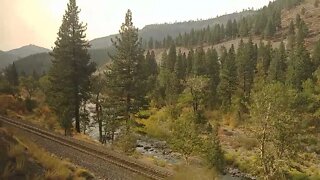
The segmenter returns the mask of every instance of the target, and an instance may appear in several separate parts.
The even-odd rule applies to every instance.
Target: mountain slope
[[[52,63],[51,62],[52,57],[47,53],[41,53],[37,54],[34,54],[18,60],[15,62],[18,72],[20,73],[24,72],[28,75],[33,73],[33,71],[35,71],[39,74],[46,72],[50,69]],[[102,66],[108,62],[110,58],[109,59],[108,53],[112,53],[113,52],[113,48],[109,48],[107,49],[90,49],[89,51],[91,58],[92,61],[96,63],[98,68]]]
[[[263,41],[266,45],[270,41],[273,47],[279,47],[281,40],[286,44],[287,42],[287,34],[289,25],[291,20],[295,22],[297,14],[300,14],[301,18],[305,21],[309,29],[309,33],[305,40],[305,44],[308,50],[312,52],[315,44],[320,38],[320,6],[315,8],[313,0],[306,0],[298,5],[289,9],[282,10],[281,15],[281,28],[277,31],[275,36],[269,39],[264,39]],[[237,48],[241,39],[245,42],[249,41],[248,40],[248,36],[244,38],[237,38],[229,40],[213,45],[204,44],[203,47],[205,51],[212,47],[216,49],[220,54],[221,47],[230,48],[232,44]],[[166,49],[154,49],[154,50],[158,63],[161,59],[162,54]],[[253,35],[252,38],[253,42],[259,45],[260,40],[264,38],[260,36]],[[191,47],[176,47],[184,53],[188,53]],[[301,14],[303,8],[305,11],[303,14]],[[196,49],[196,45],[193,49]]]
[[[30,44],[30,45],[25,46],[15,49],[8,51],[6,52],[9,54],[13,55],[17,57],[22,58],[29,56],[33,54],[43,53],[47,52],[46,53],[50,51],[50,50],[45,48]]]
[[[2,51],[0,51],[0,70],[4,68],[10,64],[12,64],[16,59],[17,61],[17,57],[15,57],[15,56]]]
[[[39,74],[41,74],[48,71],[51,65],[51,56],[47,53],[41,53],[37,54],[31,55],[21,59],[17,60],[15,63],[18,73],[22,73],[23,72],[27,74],[32,74],[34,70],[35,71]]]
[[[196,29],[194,30],[200,29],[217,24],[226,24],[229,19],[239,19],[248,15],[252,15],[256,12],[255,11],[247,10],[249,11],[244,11],[239,13],[235,13],[221,16],[216,18],[206,19],[208,20],[189,21],[170,24],[164,23],[166,24],[153,24],[145,26],[144,28],[139,31],[139,35],[145,40],[149,40],[150,36],[154,38],[154,40],[162,41],[165,36],[169,35],[175,37],[179,35],[179,33],[191,32],[191,29]],[[106,48],[110,46],[111,44],[111,39],[115,37],[117,35],[111,35],[109,36],[103,37],[91,40],[90,43],[93,46],[90,48],[95,49]]]

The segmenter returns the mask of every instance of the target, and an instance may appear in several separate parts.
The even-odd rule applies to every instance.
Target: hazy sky
[[[258,8],[268,4],[269,0],[77,0],[77,3],[81,10],[80,16],[80,20],[88,24],[87,37],[90,41],[95,38],[117,33],[120,26],[124,20],[124,16],[128,8],[132,10],[134,24],[140,29],[149,24],[190,20],[205,19],[245,9],[249,7]],[[53,45],[65,10],[67,6],[68,0],[0,0],[0,50],[8,50],[30,44],[34,44],[42,47],[51,48]]]

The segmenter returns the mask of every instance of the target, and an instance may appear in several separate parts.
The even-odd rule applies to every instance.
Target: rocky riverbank
[[[173,152],[168,146],[166,141],[160,141],[155,139],[149,138],[142,136],[141,135],[137,141],[137,144],[136,151],[144,155],[155,158],[159,160],[161,160],[171,164],[176,164],[180,163],[182,159],[180,153]]]

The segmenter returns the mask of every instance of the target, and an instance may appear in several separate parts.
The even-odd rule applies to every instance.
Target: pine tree
[[[302,20],[300,15],[298,13],[296,16],[296,21],[295,19],[296,23],[295,21],[296,28],[299,28],[301,25]]]
[[[316,69],[320,66],[320,39],[316,44],[313,51],[312,58],[312,62],[315,70]]]
[[[165,50],[162,54],[160,65],[161,69],[168,69],[168,55],[166,51]]]
[[[206,158],[210,166],[214,167],[218,172],[223,173],[224,171],[225,165],[224,152],[223,152],[219,138],[218,131],[219,133],[219,126],[220,125],[216,124],[213,131],[210,135],[206,142],[206,147],[205,152]]]
[[[253,87],[254,74],[257,62],[256,55],[256,50],[251,38],[250,38],[248,42],[249,43],[244,44],[242,41],[240,42],[237,54],[237,62],[238,78],[240,93],[242,94],[239,94],[241,98],[246,98],[244,99],[249,100],[252,87]]]
[[[147,51],[147,53],[145,57],[145,63],[144,72],[146,73],[146,77],[148,77],[152,75],[156,75],[158,72],[158,68],[157,63],[155,58],[155,54],[154,51]]]
[[[176,63],[175,62],[175,66],[174,71],[176,75],[179,80],[184,80],[185,78],[186,70],[184,66],[183,57],[181,50],[179,50]]]
[[[272,59],[270,64],[269,73],[269,80],[274,81],[285,82],[286,64],[286,54],[285,47],[283,42],[281,42],[279,49],[275,49],[275,50],[273,53]]]
[[[167,67],[170,72],[173,72],[174,71],[174,67],[176,62],[177,57],[176,48],[175,44],[171,44],[168,55],[167,64],[168,67]]]
[[[193,67],[194,55],[194,51],[195,50],[191,49],[188,54],[187,58],[187,62],[186,65],[187,63],[186,67],[187,65],[187,69],[186,71],[188,72],[186,72],[189,77],[192,72]]]
[[[295,40],[295,27],[293,21],[291,21],[289,27],[287,35],[287,42],[288,40],[287,47],[290,51],[291,50],[294,48]]]
[[[238,25],[236,19],[235,21],[234,19],[232,27],[233,26],[232,28],[233,36],[233,38],[234,38],[238,36]]]
[[[217,51],[214,49],[209,49],[206,54],[206,73],[209,78],[209,95],[208,97],[209,105],[212,107],[218,104],[218,100],[217,89],[220,82],[220,78],[219,76],[220,70],[220,66],[219,62],[218,55]]]
[[[229,19],[226,26],[226,36],[229,38],[233,36],[233,25],[231,19]]]
[[[200,47],[198,48],[197,48],[195,53],[194,55],[194,59],[192,68],[193,68],[192,70],[194,75],[205,75],[206,73],[205,56],[205,52],[203,48],[204,47]]]
[[[265,29],[264,33],[265,37],[269,38],[273,36],[274,35],[276,31],[276,27],[272,19],[270,18],[269,18],[266,26]]]
[[[267,45],[265,47],[264,53],[262,59],[263,57],[263,63],[262,61],[263,66],[263,70],[265,75],[267,76],[268,73],[271,60],[271,56],[272,48],[270,40]]]
[[[302,90],[302,83],[309,78],[311,78],[313,71],[312,63],[309,52],[307,50],[304,44],[304,39],[297,38],[297,42],[295,45],[294,49],[290,51],[288,63],[287,78],[287,83],[291,85],[293,87],[298,90]]]
[[[15,87],[19,85],[19,79],[17,70],[14,61],[11,66],[10,64],[4,71],[5,76],[7,80],[11,86]]]
[[[154,42],[152,37],[151,36],[148,42],[148,47],[149,49],[153,49],[154,47]]]
[[[51,84],[50,91],[48,94],[48,101],[58,115],[61,122],[65,129],[66,134],[71,125],[71,119],[75,117],[75,128],[77,132],[80,132],[80,106],[82,102],[89,98],[88,94],[90,85],[89,77],[95,70],[95,65],[90,62],[90,56],[88,52],[89,44],[85,37],[86,26],[79,22],[79,10],[75,0],[69,0],[68,9],[63,17],[63,21],[58,33],[58,37],[55,43],[55,46],[52,53],[49,54],[53,57],[52,65],[49,74]]]
[[[304,40],[307,36],[309,32],[309,30],[306,24],[303,20],[300,20],[299,25],[297,25],[298,31],[297,30],[296,41],[299,42],[303,42]]]
[[[155,52],[153,51],[151,51],[150,60],[148,62],[149,66],[147,67],[149,67],[151,71],[151,75],[155,75],[158,74],[158,65],[156,61]]]
[[[239,34],[241,37],[245,37],[248,36],[249,30],[248,23],[246,19],[247,18],[244,18],[240,21],[239,26]]]
[[[222,55],[225,59],[220,60],[222,63],[220,75],[220,79],[221,81],[218,87],[219,95],[221,99],[222,103],[222,107],[226,109],[230,109],[231,105],[231,99],[236,89],[237,83],[237,69],[235,59],[235,53],[234,46],[232,45],[228,53],[224,50]]]
[[[145,76],[142,72],[144,58],[143,54],[143,50],[141,46],[141,42],[138,36],[138,29],[133,25],[132,18],[132,12],[128,10],[125,17],[125,21],[122,25],[119,31],[119,37],[117,36],[115,40],[112,40],[113,44],[115,48],[115,54],[111,58],[111,63],[108,67],[106,74],[110,96],[114,100],[120,103],[119,107],[123,110],[121,116],[125,120],[127,129],[128,131],[133,121],[134,114],[144,107],[146,103],[145,98],[146,89],[143,85],[146,81]]]

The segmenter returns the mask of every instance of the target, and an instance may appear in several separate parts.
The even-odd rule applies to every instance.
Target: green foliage
[[[161,108],[163,109],[158,110],[147,119],[144,119],[138,120],[138,123],[143,124],[143,127],[139,128],[139,131],[141,131],[154,138],[161,139],[165,140],[169,138],[171,134],[170,130],[172,122],[174,122],[174,120],[172,116],[168,107]]]
[[[223,173],[224,171],[225,166],[225,162],[224,153],[220,144],[220,141],[218,135],[218,125],[216,125],[214,131],[210,135],[206,143],[205,150],[206,159],[210,165],[210,166],[214,167],[218,172]]]
[[[48,72],[52,64],[50,55],[47,52],[45,53],[34,54],[20,59],[15,62],[19,75],[25,74],[28,75],[28,76],[33,74],[33,72],[37,72],[37,74],[41,74],[44,72]]]
[[[99,118],[99,122],[101,127],[100,132],[101,130],[101,137],[103,132],[104,134],[104,138],[106,139],[101,138],[100,140],[105,143],[107,139],[110,139],[112,143],[115,138],[115,133],[117,129],[123,125],[123,122],[121,118],[120,118],[123,114],[124,108],[123,104],[120,102],[116,100],[118,99],[111,97],[107,98],[105,98],[99,106],[101,106],[102,110],[98,108],[99,113],[101,113]]]
[[[146,107],[147,103],[145,97],[147,93],[147,88],[144,88],[144,84],[147,83],[148,74],[143,73],[143,71],[147,70],[149,63],[152,65],[154,71],[149,74],[155,73],[154,61],[154,57],[149,57],[148,58],[148,63],[144,63],[145,61],[143,54],[143,50],[141,46],[141,42],[138,36],[138,29],[133,25],[132,18],[132,13],[129,9],[126,14],[125,21],[122,25],[120,29],[120,36],[113,41],[113,45],[116,49],[115,54],[111,57],[112,63],[107,66],[106,76],[108,93],[113,100],[113,102],[118,101],[117,108],[121,109],[116,111],[121,113],[114,117],[120,117],[126,122],[127,130],[133,125],[134,114],[138,112],[142,109]],[[149,60],[152,58],[153,60]]]
[[[274,36],[274,35],[276,32],[276,26],[274,24],[273,20],[270,18],[268,21],[266,26],[265,29],[264,33],[265,37],[269,38]]]
[[[194,55],[193,64],[192,69],[193,67],[193,74],[196,75],[205,75],[206,73],[206,69],[205,56],[205,52],[203,48],[204,47],[200,47],[198,48],[197,48]]]
[[[116,146],[123,152],[125,152],[127,154],[131,154],[135,151],[137,138],[132,132],[127,132],[123,134],[116,140],[115,145]]]
[[[226,109],[229,109],[231,105],[231,101],[232,97],[233,96],[236,89],[237,83],[237,69],[235,59],[235,51],[233,46],[232,46],[227,54],[227,50],[224,50],[222,55],[220,59],[221,59],[222,66],[221,64],[220,79],[221,81],[218,87],[218,92],[220,96],[222,103],[222,107]]]
[[[86,35],[85,34],[86,26],[79,22],[79,11],[75,0],[70,0],[65,15],[64,15],[62,24],[59,30],[57,39],[53,51],[50,55],[54,58],[52,62],[52,66],[49,73],[50,87],[46,93],[48,102],[55,112],[59,115],[59,119],[64,128],[68,131],[71,126],[71,122],[72,118],[75,118],[75,128],[77,132],[80,132],[80,108],[81,102],[86,100],[89,98],[88,94],[90,90],[90,84],[89,77],[95,70],[95,65],[90,60],[90,56],[88,52],[89,44],[85,39]]]
[[[199,152],[201,147],[201,140],[195,124],[194,122],[195,120],[194,114],[190,111],[189,110],[185,110],[178,119],[174,122],[173,121],[172,130],[172,135],[170,140],[170,144],[173,150],[175,150],[181,153],[184,157],[188,165],[189,161],[189,157],[193,154]]]
[[[281,42],[279,49],[275,49],[273,52],[272,59],[270,63],[269,73],[268,74],[269,80],[274,81],[285,82],[286,72],[286,54],[285,47],[283,42]]]
[[[12,63],[14,64],[8,66],[4,71],[5,76],[7,80],[11,86],[18,86],[19,84],[18,74],[15,63]]]
[[[302,132],[301,123],[299,122],[299,118],[292,106],[293,106],[296,96],[296,92],[293,90],[280,83],[266,85],[261,91],[254,93],[253,100],[251,107],[251,118],[253,125],[251,128],[254,137],[258,137],[259,147],[259,161],[258,165],[261,167],[265,177],[270,178],[285,179],[285,175],[292,163],[297,158],[297,153],[300,149],[301,141],[300,137]]]
[[[11,86],[7,80],[6,80],[4,76],[0,75],[0,93],[9,94],[14,94],[15,88]]]
[[[205,77],[201,76],[194,76],[196,77],[189,78],[186,83],[186,88],[187,86],[188,93],[191,97],[191,100],[190,104],[192,105],[193,112],[195,117],[195,122],[198,124],[204,124],[207,122],[206,121],[202,114],[205,108],[207,98],[206,100],[206,98],[208,95],[208,85],[209,79]]]
[[[32,110],[36,108],[37,104],[37,102],[36,101],[31,99],[31,97],[30,99],[29,97],[25,99],[25,103],[26,109],[30,112],[34,111]]]
[[[219,103],[218,94],[217,89],[218,91],[218,86],[220,82],[220,78],[219,74],[220,70],[220,66],[218,58],[218,54],[216,50],[214,49],[209,49],[206,53],[206,64],[205,62],[206,68],[206,74],[209,79],[209,83],[208,88],[209,92],[207,96],[208,100],[208,103],[206,103],[212,107],[217,106]]]
[[[237,54],[237,58],[238,82],[238,89],[240,89],[240,93],[241,95],[239,97],[244,99],[245,102],[248,102],[253,84],[255,68],[257,64],[257,52],[251,38],[249,40],[247,44],[240,43],[239,46]],[[263,63],[266,68],[268,68],[270,61],[270,59],[266,59],[264,63]]]
[[[312,63],[314,67],[314,69],[317,69],[320,65],[320,39],[315,45],[313,50],[312,57]]]
[[[165,101],[167,105],[172,105],[176,103],[178,98],[179,92],[181,88],[179,80],[174,72],[170,72],[169,70],[165,68],[161,68],[160,71],[160,73],[158,77],[159,84],[158,86],[158,90],[160,97],[158,98],[162,98]]]
[[[20,80],[20,86],[24,89],[25,89],[28,94],[28,98],[31,99],[32,99],[33,96],[35,92],[39,87],[39,83],[38,80],[34,79],[33,75],[28,77],[21,77]]]
[[[314,70],[313,69],[311,60],[309,52],[307,51],[305,46],[304,45],[304,41],[301,42],[297,42],[297,43],[294,48],[290,51],[288,62],[287,77],[287,83],[291,85],[298,90],[301,90],[302,86],[302,83],[309,78],[311,78],[312,74]]]

